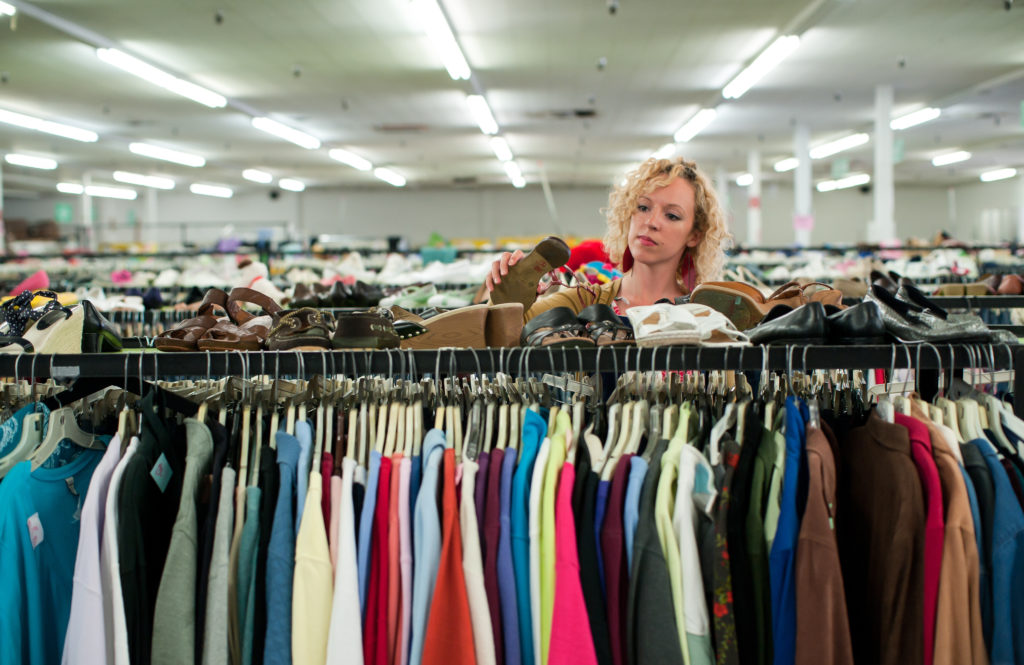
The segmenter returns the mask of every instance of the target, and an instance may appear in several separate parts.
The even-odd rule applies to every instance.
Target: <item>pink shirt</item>
[[[924,665],[933,665],[935,626],[945,527],[944,527],[943,504],[939,474],[932,454],[930,437],[926,426],[917,419],[896,412],[895,423],[907,428],[911,444],[911,455],[920,477],[925,501],[926,515],[924,550]]]
[[[407,665],[411,634],[412,590],[412,571],[413,559],[411,538],[410,493],[410,485],[412,461],[408,456],[401,459],[399,471],[399,506],[398,517],[400,537],[400,555],[399,559],[401,584],[401,610],[397,644],[399,650],[398,657],[391,661],[400,665]]]
[[[402,454],[397,454],[392,457],[392,473],[390,482],[389,523],[391,527],[388,536],[388,555],[389,563],[387,605],[387,644],[390,663],[397,663],[396,652],[398,643],[399,617],[401,610],[401,579],[400,556],[399,501]]]
[[[567,461],[563,466],[558,485],[555,513],[556,572],[552,625],[547,665],[597,665],[597,660],[581,585],[575,525],[571,502],[576,469]]]

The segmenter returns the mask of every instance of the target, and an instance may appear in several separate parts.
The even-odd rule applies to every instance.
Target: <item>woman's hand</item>
[[[511,253],[505,251],[492,265],[491,273],[487,277],[485,281],[488,292],[494,291],[495,285],[501,283],[501,277],[507,275],[509,267],[513,266],[525,256],[521,250],[517,250]]]

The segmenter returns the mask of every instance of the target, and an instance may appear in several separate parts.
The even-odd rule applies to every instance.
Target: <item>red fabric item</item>
[[[444,451],[443,468],[444,477],[441,558],[425,635],[421,665],[476,665],[472,625],[462,563],[462,548],[456,494],[454,449],[448,448]]]
[[[621,263],[621,268],[623,272],[628,272],[632,267],[634,263],[634,260],[630,250],[627,246],[624,252],[623,257]]]
[[[396,643],[398,639],[399,627],[399,620],[401,609],[401,580],[399,516],[398,509],[399,504],[400,466],[402,454],[397,454],[392,457],[392,467],[389,510],[389,523],[388,552],[389,566],[387,602],[387,652],[389,656],[396,653]]]
[[[631,454],[626,454],[621,457],[617,463],[612,477],[608,502],[600,534],[606,582],[609,636],[613,665],[627,665],[626,644],[624,629],[627,610],[629,573],[626,568],[627,561],[624,544],[623,521],[624,498],[629,474]]]
[[[321,458],[321,471],[323,490],[321,505],[324,520],[324,524],[328,526],[328,532],[330,531],[329,527],[331,514],[331,477],[333,470],[333,455],[329,452],[323,452]],[[328,533],[329,539],[332,534]]]
[[[498,545],[500,537],[500,490],[502,466],[505,450],[498,448],[491,450],[486,493],[484,531],[485,537],[484,582],[490,612],[495,651],[496,665],[504,665],[503,625],[498,582]]]
[[[570,250],[570,258],[566,264],[572,271],[576,271],[579,267],[594,261],[608,262],[609,258],[601,240],[593,239],[582,241]]]
[[[934,653],[934,640],[939,581],[941,569],[943,544],[945,533],[941,487],[937,467],[932,454],[930,437],[927,428],[920,420],[896,412],[895,423],[907,428],[911,444],[911,455],[920,477],[924,495],[926,512],[924,551],[924,665],[932,665]]]
[[[562,468],[558,486],[555,511],[556,565],[555,587],[551,634],[547,665],[597,665],[597,659],[581,584],[574,515],[572,511],[572,493],[575,480],[575,469],[571,462],[565,462]]]
[[[370,563],[371,567],[369,587],[367,595],[366,622],[364,629],[364,665],[387,665],[387,600],[389,572],[388,545],[388,530],[390,487],[392,463],[390,458],[382,457],[379,473],[377,499],[375,507],[371,545]]]
[[[10,291],[9,296],[16,296],[27,290],[33,291],[50,289],[50,281],[45,270],[40,270],[27,277]]]

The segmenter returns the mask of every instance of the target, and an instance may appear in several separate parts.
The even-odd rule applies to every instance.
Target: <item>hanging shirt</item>
[[[415,504],[419,491],[421,485],[423,469],[422,459],[421,455],[413,455],[411,458],[410,483],[409,492],[409,511],[410,517],[414,512]]]
[[[625,627],[625,619],[627,611],[629,575],[626,565],[627,558],[625,550],[622,519],[626,487],[630,470],[631,453],[621,457],[615,467],[610,485],[609,500],[601,531],[601,540],[604,559],[607,599],[607,610],[609,634],[609,644],[613,665],[625,665],[629,662],[626,650]]]
[[[263,651],[260,647],[265,641],[267,616],[266,598],[267,560],[273,521],[279,490],[279,470],[276,457],[276,450],[264,443],[261,451],[259,477],[258,485],[261,490],[259,521],[259,537],[256,558],[254,618],[252,658],[253,665],[263,665]]]
[[[186,420],[186,456],[181,498],[167,554],[167,559],[157,594],[154,615],[152,647],[152,662],[157,664],[185,662],[192,662],[195,651],[195,596],[198,552],[197,547],[199,526],[197,511],[201,479],[208,473],[213,451],[213,440],[209,428],[201,422],[191,418]]]
[[[398,507],[399,519],[400,556],[399,560],[401,593],[401,613],[398,639],[396,645],[396,652],[392,657],[392,661],[398,665],[406,665],[411,637],[412,595],[412,568],[413,564],[412,541],[412,524],[409,497],[411,479],[412,459],[406,455],[401,461],[399,469],[399,503]],[[418,456],[415,463],[419,463]]]
[[[565,460],[567,437],[572,427],[571,418],[565,410],[560,410],[556,419],[555,432],[551,439],[549,458],[546,463],[540,510],[541,523],[540,544],[540,580],[541,602],[540,610],[541,626],[541,664],[547,665],[553,612],[556,572],[555,537],[555,502],[560,471]]]
[[[437,578],[424,640],[422,661],[424,665],[476,665],[472,626],[462,566],[462,550],[458,519],[458,509],[456,497],[454,448],[445,448],[444,453],[443,521],[443,539]]]
[[[992,476],[995,496],[993,526],[991,546],[992,566],[992,633],[990,656],[992,663],[1024,663],[1024,582],[1024,517],[1005,472],[990,444],[980,439],[969,442],[981,452]]]
[[[739,445],[726,433],[721,440],[721,462],[714,470],[721,478],[717,503],[714,508],[714,565],[713,576],[714,580],[713,603],[714,640],[717,662],[721,664],[738,665],[739,657],[735,619],[735,608],[728,538],[728,515],[732,500],[732,491],[739,458]]]
[[[682,447],[679,458],[679,477],[673,519],[673,524],[679,545],[679,556],[682,566],[682,578],[687,651],[690,665],[710,665],[715,662],[711,639],[710,620],[698,545],[698,536],[711,522],[711,516],[717,495],[713,471],[710,464],[701,452],[691,444]]]
[[[571,463],[564,463],[559,480],[556,521],[556,542],[557,569],[555,585],[552,631],[548,662],[552,665],[597,665],[597,659],[580,581],[580,569],[576,544],[576,531],[572,509],[571,499],[576,470]]]
[[[118,516],[117,533],[124,605],[130,657],[133,665],[149,664],[152,649],[153,617],[157,593],[180,502],[185,463],[181,440],[186,437],[171,421],[166,421],[156,415],[152,393],[142,401],[142,431],[140,447],[124,472],[118,497]]]
[[[203,665],[226,665],[229,661],[229,643],[227,623],[224,619],[228,612],[229,578],[229,549],[234,517],[232,506],[236,473],[231,467],[225,466],[222,472],[220,494],[218,500],[218,513],[211,556],[207,589],[205,623],[203,637]]]
[[[581,586],[595,654],[599,665],[611,665],[611,657],[604,597],[601,588],[594,529],[597,494],[599,479],[598,475],[591,467],[589,450],[581,439],[576,451],[575,480],[572,490],[572,509],[575,529],[578,575]],[[556,503],[556,535],[558,527]]]
[[[357,544],[358,557],[359,594],[362,616],[365,624],[366,616],[367,597],[370,573],[370,556],[372,547],[372,538],[373,516],[375,512],[379,472],[382,456],[378,451],[370,451],[369,466],[363,504],[360,513]]]
[[[485,501],[484,534],[484,578],[492,629],[496,663],[500,665],[504,665],[504,648],[502,614],[498,585],[498,573],[497,564],[500,533],[500,489],[505,450],[500,447],[491,451],[487,482],[487,488]]]
[[[773,428],[775,456],[772,462],[771,472],[767,480],[768,486],[768,492],[765,504],[764,529],[767,549],[770,554],[777,531],[781,508],[781,498],[787,451],[786,446],[786,438],[782,431],[781,421],[785,416],[785,409],[780,409],[777,423]]]
[[[639,517],[639,510],[640,494],[648,469],[648,463],[639,455],[634,455],[630,461],[630,473],[626,491],[623,513],[623,524],[625,547],[627,559],[627,569],[631,575],[634,550],[634,539]]]
[[[524,419],[522,430],[520,459],[513,477],[510,512],[512,540],[512,560],[514,569],[520,652],[523,665],[535,664],[530,593],[530,483],[539,449],[546,430],[546,423],[537,413],[527,409]]]
[[[490,613],[487,601],[475,506],[473,499],[475,490],[478,465],[473,460],[465,459],[462,464],[460,515],[460,528],[463,541],[463,569],[473,633],[474,649],[478,665],[493,665],[495,661],[493,636]]]
[[[358,570],[355,537],[355,514],[351,496],[357,462],[346,456],[342,461],[341,490],[341,500],[339,505],[337,538],[338,548],[338,561],[335,569],[330,628],[327,649],[326,665],[363,665],[362,648],[361,613],[358,600]]]
[[[333,595],[333,578],[328,541],[321,505],[322,479],[318,470],[309,472],[309,482],[302,523],[296,542],[295,554],[294,591],[292,602],[292,661],[297,665],[320,665],[326,661]]]
[[[256,572],[258,549],[258,543],[260,536],[260,510],[262,502],[262,490],[257,486],[250,486],[245,488],[246,500],[246,516],[239,548],[239,560],[237,590],[238,598],[240,638],[240,648],[242,665],[252,665],[255,638]]]
[[[17,447],[22,438],[23,419],[29,414],[38,413],[44,414],[44,418],[41,424],[41,432],[47,432],[47,417],[50,411],[42,402],[33,402],[22,407],[0,425],[0,459],[4,458]]]
[[[598,480],[595,504],[595,518],[592,526],[594,534],[597,564],[597,569],[602,599],[607,597],[604,558],[601,537],[601,528],[603,524],[611,488],[611,482]]]
[[[206,604],[210,567],[215,536],[222,476],[227,460],[229,449],[227,432],[225,427],[215,420],[205,423],[213,439],[213,451],[210,471],[206,479],[201,480],[200,495],[206,494],[205,504],[201,506],[200,540],[197,547],[199,555],[196,584],[195,637],[195,662],[201,663],[204,646],[204,637],[206,622]],[[276,479],[276,464],[271,454],[269,463],[274,465]],[[264,616],[262,625],[266,626]],[[265,574],[265,556],[263,573]],[[263,607],[262,601],[258,606]]]
[[[500,479],[500,504],[497,576],[501,606],[502,625],[506,665],[522,665],[518,624],[518,609],[515,584],[515,577],[512,554],[511,511],[512,483],[518,456],[518,450],[510,448],[505,451]]]
[[[312,428],[309,422],[299,419],[295,424],[295,436],[300,446],[300,452],[296,472],[296,500],[294,522],[294,526],[296,537],[299,530],[304,511],[305,499],[308,489],[310,465],[313,444],[312,437]]]
[[[993,626],[992,607],[992,538],[995,509],[995,488],[992,475],[979,448],[971,443],[959,445],[965,462],[964,469],[970,478],[975,490],[980,520],[977,532],[981,534],[979,545],[979,584],[981,611],[983,633],[987,649],[991,651]]]
[[[275,665],[291,663],[292,600],[295,559],[295,531],[292,523],[294,512],[296,473],[301,447],[297,439],[282,430],[276,433],[278,467],[280,484],[269,546],[267,564],[267,626],[264,645],[264,662]]]
[[[541,500],[543,492],[545,471],[551,447],[551,438],[544,438],[536,459],[531,480],[529,510],[529,543],[530,603],[531,628],[534,659],[536,665],[543,665],[541,633],[541,557],[540,553],[541,515]]]
[[[384,665],[388,658],[387,629],[387,600],[390,566],[390,561],[388,556],[389,514],[392,460],[384,455],[381,462],[374,519],[371,558],[370,583],[368,593],[363,645],[365,662],[374,665]]]
[[[775,455],[775,434],[766,425],[762,430],[754,461],[749,491],[750,501],[745,521],[747,552],[752,580],[753,600],[752,609],[755,615],[756,643],[752,645],[755,657],[754,665],[768,665],[773,649],[771,634],[771,598],[768,565],[768,552],[765,534],[765,510]],[[750,446],[750,441],[744,447]],[[741,653],[744,648],[741,643]]]
[[[730,487],[727,521],[729,568],[731,579],[733,617],[736,629],[736,643],[741,663],[756,663],[759,656],[758,645],[765,629],[759,622],[760,608],[755,590],[754,564],[750,556],[751,549],[748,537],[747,518],[751,501],[751,488],[758,445],[763,427],[752,406],[740,403],[739,408],[746,409],[744,430],[736,434],[742,438],[737,465]],[[763,531],[758,537],[763,553]],[[766,589],[769,581],[766,575],[764,580]]]
[[[422,661],[424,639],[438,571],[441,551],[441,532],[437,501],[440,469],[444,454],[445,442],[444,431],[432,428],[425,436],[422,459],[424,467],[421,487],[416,502],[413,519],[414,528],[413,533],[414,555],[412,631],[409,661],[410,665],[419,665]]]
[[[328,530],[328,542],[330,546],[330,526],[332,523],[332,500],[331,483],[332,473],[334,469],[334,462],[332,453],[328,451],[323,451],[321,457],[321,465],[320,472],[323,484],[322,489],[322,501],[321,505],[323,520]]]
[[[332,565],[335,571],[335,577],[337,574],[339,539],[340,503],[341,503],[342,481],[340,473],[331,477],[330,493],[331,499],[331,517],[328,526],[328,536]],[[351,501],[351,492],[350,490],[348,500]]]
[[[815,665],[826,662],[838,665],[854,665],[844,590],[834,523],[836,507],[836,469],[832,450],[823,431],[808,424],[806,430],[806,458],[808,473],[808,489],[806,505],[801,521],[795,557],[796,632],[795,661],[798,665]]]
[[[939,477],[932,451],[930,439],[926,427],[918,420],[896,412],[895,423],[907,428],[911,444],[911,453],[923,487],[926,512],[924,551],[924,629],[923,633],[925,665],[932,665],[935,633],[935,621],[937,605],[939,580],[941,571],[944,530],[943,501]]]
[[[680,427],[661,458],[661,470],[654,502],[654,515],[658,538],[666,564],[671,595],[674,621],[673,626],[678,637],[683,663],[689,665],[689,657],[685,629],[685,618],[683,594],[682,569],[679,550],[679,543],[672,524],[674,498],[677,493],[678,469],[680,452],[685,443],[685,428]]]
[[[398,650],[401,608],[401,564],[400,560],[401,536],[399,513],[400,485],[401,475],[400,471],[402,456],[400,452],[392,457],[391,486],[388,507],[388,520],[389,524],[387,546],[388,565],[387,606],[387,646],[388,662],[399,663]]]
[[[491,455],[490,451],[482,451],[478,457],[477,461],[478,467],[477,480],[474,492],[474,502],[477,514],[477,522],[479,533],[479,539],[482,553],[486,551],[486,535],[485,531],[486,519],[486,505]]]

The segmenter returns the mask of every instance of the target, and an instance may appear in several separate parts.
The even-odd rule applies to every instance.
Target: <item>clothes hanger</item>
[[[388,416],[387,421],[387,426],[383,451],[383,456],[389,458],[393,457],[396,443],[399,423],[399,404],[393,400],[389,405],[387,409]]]
[[[0,459],[0,478],[4,477],[14,465],[29,458],[42,442],[44,434],[43,427],[44,414],[40,413],[28,413],[22,421],[21,437],[16,447]]]
[[[633,409],[633,403],[631,402],[621,406],[621,422],[619,427],[618,438],[615,442],[610,454],[606,456],[606,460],[601,473],[601,480],[606,480],[610,481],[619,460],[625,452],[627,447],[627,443],[630,435]]]
[[[413,446],[414,436],[415,419],[414,412],[416,409],[416,403],[411,401],[405,410],[405,439],[402,447],[403,455],[410,458],[413,454],[414,444]]]
[[[713,467],[721,463],[721,459],[720,442],[725,433],[735,425],[737,416],[737,408],[736,403],[730,402],[724,406],[723,416],[712,426],[709,442],[710,454],[708,458]]]

